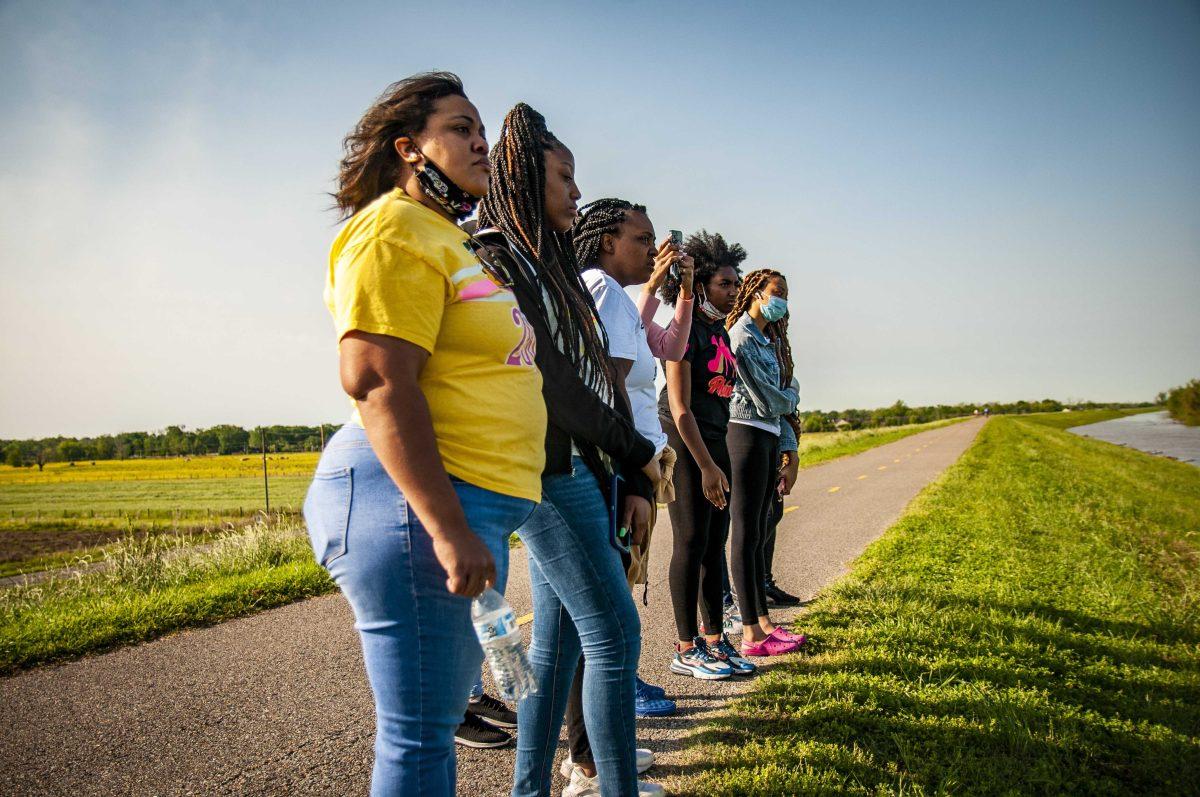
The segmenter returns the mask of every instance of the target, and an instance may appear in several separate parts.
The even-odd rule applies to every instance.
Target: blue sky
[[[1200,374],[1200,10],[1187,3],[807,4],[358,3],[344,11],[329,4],[101,3],[0,3],[0,318],[0,437],[96,433],[179,424],[319,422],[345,418],[331,326],[321,302],[322,271],[337,219],[326,209],[342,136],[388,82],[423,69],[458,71],[494,136],[505,110],[521,99],[539,109],[574,151],[584,200],[614,195],[647,204],[658,228],[717,230],[749,249],[749,267],[778,267],[792,283],[792,335],[805,409],[1033,398],[1139,400]]]

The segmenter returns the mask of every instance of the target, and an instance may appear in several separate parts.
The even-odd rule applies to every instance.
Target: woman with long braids
[[[766,599],[764,549],[778,483],[780,452],[790,452],[794,458],[797,447],[794,427],[783,417],[795,413],[799,391],[793,380],[791,352],[786,334],[787,282],[780,272],[761,268],[746,275],[726,322],[731,342],[739,363],[739,380],[731,399],[727,440],[730,455],[733,488],[730,501],[732,533],[730,556],[731,574],[743,622],[742,653],[748,656],[774,656],[796,651],[804,642],[805,638],[771,622]]]
[[[534,363],[532,334],[511,292],[492,280],[466,244],[469,237],[456,226],[487,190],[489,171],[483,125],[456,75],[428,72],[390,85],[346,138],[335,201],[348,220],[332,246],[324,296],[337,330],[341,383],[355,407],[352,420],[332,437],[321,457],[303,509],[313,549],[352,606],[375,701],[377,724],[372,796],[455,795],[454,733],[464,715],[469,689],[483,658],[470,621],[470,603],[489,583],[504,589],[510,535],[529,517],[540,497],[546,415],[541,400],[542,378]]]
[[[578,210],[573,157],[569,149],[548,131],[543,116],[521,102],[508,113],[491,155],[492,173],[476,239],[485,255],[507,271],[517,298],[534,330],[548,418],[541,505],[518,532],[528,553],[534,620],[529,656],[540,690],[520,702],[514,797],[548,796],[555,750],[571,681],[582,653],[588,661],[582,686],[583,713],[598,775],[582,792],[617,797],[662,793],[655,784],[638,784],[635,754],[634,679],[640,651],[640,624],[617,549],[629,549],[629,527],[635,544],[644,536],[650,515],[649,497],[659,476],[653,444],[636,432],[623,394],[614,389],[615,374],[593,300],[583,284],[568,235]],[[616,493],[608,461],[625,481]]]
[[[698,303],[683,360],[666,363],[666,384],[659,397],[659,418],[670,445],[680,453],[674,475],[675,501],[668,505],[674,537],[669,579],[678,642],[669,668],[674,672],[707,681],[754,673],[754,665],[742,658],[722,632],[722,564],[728,524],[727,495],[730,485],[729,458],[725,443],[730,401],[739,370],[723,323],[738,291],[740,262],[747,256],[740,244],[728,244],[722,236],[702,231],[688,237],[683,250],[695,260],[694,278]],[[677,303],[683,286],[673,277],[665,282],[660,294],[669,305]],[[697,622],[698,601],[706,633],[701,634]]]

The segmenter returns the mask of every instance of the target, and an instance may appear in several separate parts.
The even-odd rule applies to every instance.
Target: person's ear
[[[615,251],[615,238],[609,233],[602,233],[600,250],[605,254],[612,255]]]
[[[424,157],[413,139],[407,136],[403,136],[395,139],[393,143],[395,149],[400,158],[410,166],[414,168],[420,164]]]

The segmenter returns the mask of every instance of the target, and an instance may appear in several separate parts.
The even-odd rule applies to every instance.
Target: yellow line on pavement
[[[834,493],[840,490],[840,486],[833,486],[835,487],[831,487],[828,491],[830,493]]]
[[[518,618],[517,622],[518,626],[522,626],[530,622],[533,618],[533,614],[530,613]]]
[[[793,511],[797,510],[799,508],[796,506],[790,506],[784,508],[783,513],[786,514]]]
[[[888,467],[885,465],[882,465],[877,468],[881,471],[886,469]]]
[[[901,460],[898,458],[893,460],[894,463],[899,463]]]
[[[860,474],[857,478],[858,480],[862,480],[867,478],[869,477],[865,474],[861,475]]]

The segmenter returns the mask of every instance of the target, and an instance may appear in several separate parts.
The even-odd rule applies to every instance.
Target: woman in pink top
[[[693,304],[692,297],[692,275],[689,257],[685,273],[681,273],[681,282],[672,320],[665,328],[653,321],[660,304],[656,294],[668,277],[671,265],[675,260],[678,249],[667,239],[660,245],[653,272],[647,282],[643,284],[637,303],[638,308],[645,330],[649,347],[654,356],[667,361],[677,362],[681,360],[687,345],[691,325]]]

